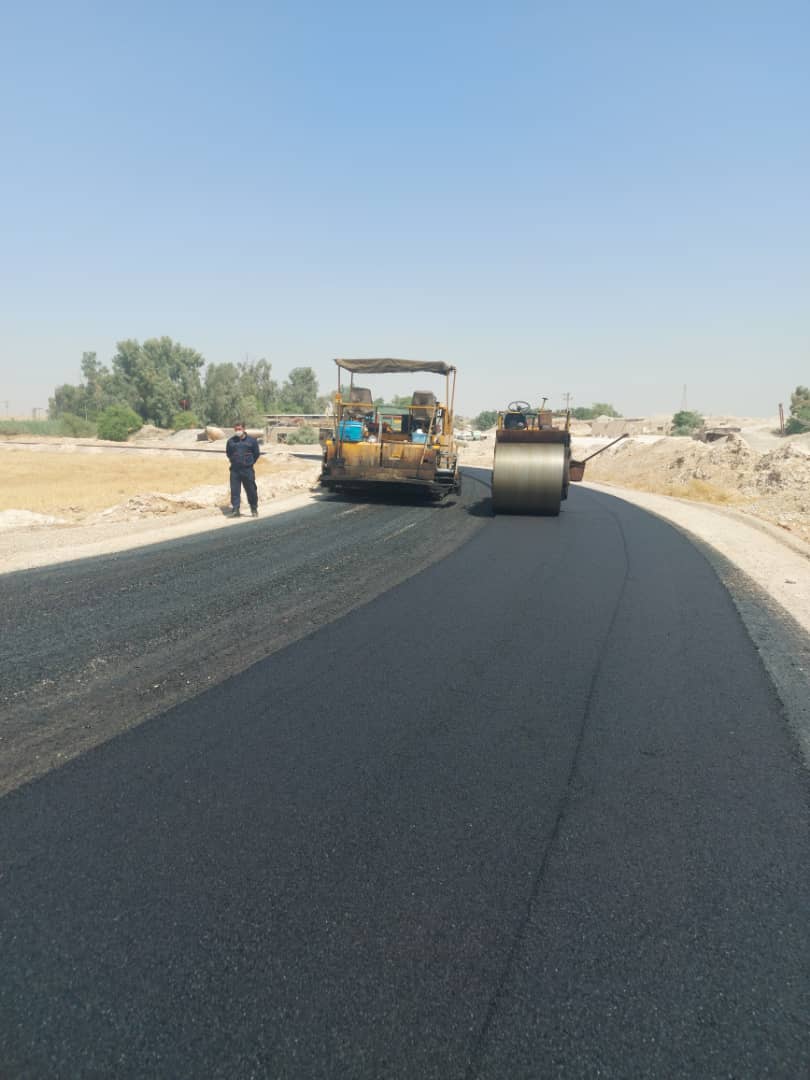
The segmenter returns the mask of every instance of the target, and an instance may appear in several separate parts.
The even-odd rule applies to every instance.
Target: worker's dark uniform
[[[246,434],[244,438],[235,435],[228,439],[226,446],[226,453],[230,462],[230,480],[231,502],[234,511],[240,508],[241,490],[243,485],[251,510],[257,509],[258,496],[255,478],[254,465],[261,453],[257,440],[251,436]]]

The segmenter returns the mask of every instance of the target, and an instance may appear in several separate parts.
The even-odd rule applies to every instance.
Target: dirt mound
[[[204,429],[182,429],[169,434],[168,441],[171,445],[188,446],[195,447],[200,443],[208,441]]]
[[[150,424],[145,424],[135,433],[134,433],[129,441],[136,444],[143,442],[148,442],[160,439],[164,439],[170,435],[169,431]]]
[[[755,470],[760,455],[738,436],[732,435],[708,445],[689,438],[676,437],[658,440],[652,444],[640,444],[630,438],[606,451],[588,465],[587,477],[597,480],[611,479],[657,491],[669,488],[668,494],[681,494],[677,489],[688,489],[695,480],[716,488],[719,494],[725,492],[730,499],[737,496],[749,497],[756,494]]]
[[[751,447],[744,437],[733,434],[708,445],[688,438],[665,438],[646,446],[631,438],[606,451],[587,466],[586,480],[612,482],[640,490],[717,503],[735,504],[742,510],[796,532],[805,539],[810,539],[810,440],[781,440],[778,446],[763,453]]]
[[[212,508],[224,501],[225,495],[223,485],[204,485],[187,491],[174,494],[151,492],[134,496],[121,503],[107,508],[96,515],[98,521],[124,521],[144,516],[155,516],[175,514],[182,511]]]
[[[211,485],[200,485],[188,490],[177,493],[149,492],[137,495],[97,513],[94,518],[99,521],[125,521],[151,516],[166,516],[185,511],[210,509],[227,507],[230,503],[229,485],[226,481],[221,484]],[[257,474],[257,487],[260,503],[284,496],[310,490],[317,481],[319,467],[304,463],[294,471],[282,470],[263,475]]]

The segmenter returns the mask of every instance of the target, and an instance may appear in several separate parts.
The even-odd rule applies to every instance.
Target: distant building
[[[309,426],[317,431],[327,428],[331,430],[332,418],[331,413],[315,414],[283,414],[265,414],[265,440],[269,443],[274,442],[285,443],[289,435],[295,433],[300,427]]]
[[[672,428],[671,418],[660,416],[644,418],[615,418],[604,416],[591,420],[591,434],[595,436],[616,437],[624,434],[631,435],[669,435]]]

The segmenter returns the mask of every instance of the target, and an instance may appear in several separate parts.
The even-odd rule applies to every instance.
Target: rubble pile
[[[648,445],[630,438],[606,451],[588,465],[586,479],[616,483],[636,489],[732,505],[743,511],[785,528],[810,541],[810,442],[803,437],[782,440],[778,446],[763,453],[753,449],[741,435],[731,434],[714,442],[706,443],[687,438],[665,438]]]

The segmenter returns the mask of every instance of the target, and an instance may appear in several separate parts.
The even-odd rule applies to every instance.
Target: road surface
[[[559,519],[489,517],[477,485],[467,484],[463,503],[447,510],[379,505],[338,518],[352,506],[324,502],[304,524],[268,524],[266,542],[294,528],[299,570],[218,556],[240,618],[226,618],[225,657],[257,631],[255,595],[266,601],[300,581],[310,633],[294,627],[285,646],[274,622],[294,608],[283,599],[261,632],[275,651],[241,672],[106,741],[0,800],[0,1071],[11,1076],[322,1077],[792,1077],[810,1072],[810,841],[807,781],[775,694],[728,595],[701,554],[667,524],[609,496],[576,489]],[[92,566],[11,576],[27,587],[33,626],[50,600],[55,626],[33,666],[53,654],[71,596],[89,599],[70,619],[78,650],[110,634],[111,605],[93,606],[98,591],[129,579],[140,614],[131,629],[122,613],[116,631],[135,641],[151,585],[187,547],[145,553]],[[363,593],[365,564],[353,551],[348,525],[395,548],[371,559],[371,577],[403,562],[399,583],[355,607],[346,598],[345,583]],[[315,549],[330,567],[342,611],[310,607]],[[33,683],[18,643],[20,701]],[[413,561],[422,530],[437,544]],[[36,640],[22,608],[19,642]],[[59,700],[58,684],[38,700]],[[115,666],[126,682],[126,652]]]

